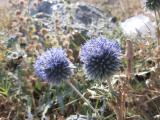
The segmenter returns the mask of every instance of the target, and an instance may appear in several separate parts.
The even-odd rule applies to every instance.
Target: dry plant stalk
[[[159,11],[154,11],[156,22],[156,28],[157,40],[157,44],[159,47],[160,43],[160,32],[159,23],[160,15]]]
[[[126,43],[126,54],[127,64],[128,62],[127,67],[127,74],[126,72],[127,76],[126,74],[128,80],[131,79],[132,72],[132,68],[133,56],[133,49],[132,42],[129,40],[127,40]]]
[[[130,40],[126,40],[126,57],[128,65],[127,66],[126,80],[123,80],[123,81],[118,91],[119,91],[118,95],[117,100],[112,102],[111,104],[116,114],[117,118],[117,120],[125,120],[125,116],[126,110],[125,103],[127,95],[127,90],[128,92],[126,85],[127,87],[128,81],[129,80],[131,79],[132,71],[133,54],[133,49],[132,42]]]
[[[118,97],[110,102],[110,105],[111,107],[114,111],[116,115],[117,119],[118,120],[125,120],[126,118],[125,114],[126,116],[126,109],[125,104],[126,98],[127,96],[125,88],[124,90],[125,86],[124,83],[121,87],[120,85],[118,92],[119,91],[118,93]]]
[[[122,80],[122,82],[117,91],[118,91],[116,98],[117,99],[113,99],[110,103],[111,108],[113,109],[116,114],[117,120],[125,120],[126,118],[126,110],[125,103],[128,92],[128,86],[127,88],[128,83],[132,76],[131,77],[132,73],[132,69],[133,55],[133,48],[132,43],[129,39],[127,40],[126,41],[126,51],[125,55],[127,60],[128,65],[127,66],[126,74],[126,78]]]

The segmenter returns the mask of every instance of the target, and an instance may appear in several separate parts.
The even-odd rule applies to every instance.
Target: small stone
[[[156,37],[155,27],[153,23],[150,19],[150,18],[142,14],[140,14],[138,15],[127,19],[119,25],[121,26],[123,32],[126,36],[135,38],[139,36],[141,37],[145,37],[150,36],[153,38],[157,38]]]

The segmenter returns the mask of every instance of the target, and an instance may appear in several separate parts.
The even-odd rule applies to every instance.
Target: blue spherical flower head
[[[48,50],[38,57],[34,65],[35,71],[37,75],[38,76],[43,80],[48,80],[46,81],[51,82],[55,84],[59,84],[61,81],[66,80],[73,74],[72,64],[67,57],[66,54],[62,49],[63,48],[52,48]]]
[[[82,47],[80,53],[80,59],[82,63],[83,61],[84,67],[85,72],[89,79],[97,79],[102,80],[107,78],[105,77],[109,77],[112,75],[119,69],[120,65],[120,58],[119,58],[121,51],[121,49],[118,43],[114,41],[111,41],[107,39],[100,37],[96,39],[92,39],[86,42]]]

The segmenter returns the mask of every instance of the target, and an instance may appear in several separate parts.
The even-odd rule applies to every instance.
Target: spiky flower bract
[[[160,0],[147,0],[146,3],[146,7],[149,9],[155,11],[153,10],[157,10],[160,9]]]
[[[119,58],[121,51],[119,44],[117,42],[108,40],[108,39],[101,37],[98,38],[89,40],[82,46],[80,53],[80,59],[82,63],[83,61],[84,67],[85,72],[89,79],[97,79],[102,80],[107,78],[105,77],[109,77],[112,75],[119,69],[120,65],[120,60]]]
[[[38,76],[43,80],[47,80],[47,81],[55,84],[59,84],[61,81],[66,80],[73,74],[73,69],[71,68],[72,64],[71,63],[67,57],[66,54],[62,48],[53,48],[49,49],[41,55],[37,57],[37,59],[34,65],[35,71],[37,75]]]

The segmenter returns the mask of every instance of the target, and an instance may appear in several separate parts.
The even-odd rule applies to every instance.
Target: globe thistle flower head
[[[111,41],[105,38],[100,37],[96,39],[92,39],[86,42],[82,47],[80,53],[80,59],[82,63],[83,61],[84,67],[85,72],[89,79],[97,79],[102,80],[106,78],[107,77],[109,77],[115,73],[119,68],[120,64],[120,60],[119,58],[121,51],[120,47],[118,43],[114,41]]]
[[[160,0],[147,0],[146,3],[146,7],[151,10],[156,10],[160,9]]]
[[[73,74],[72,64],[67,57],[66,54],[62,49],[63,48],[52,48],[48,50],[38,57],[34,65],[34,68],[37,76],[41,78],[43,80],[47,80],[47,81],[55,84],[59,84],[61,81],[66,80]]]

